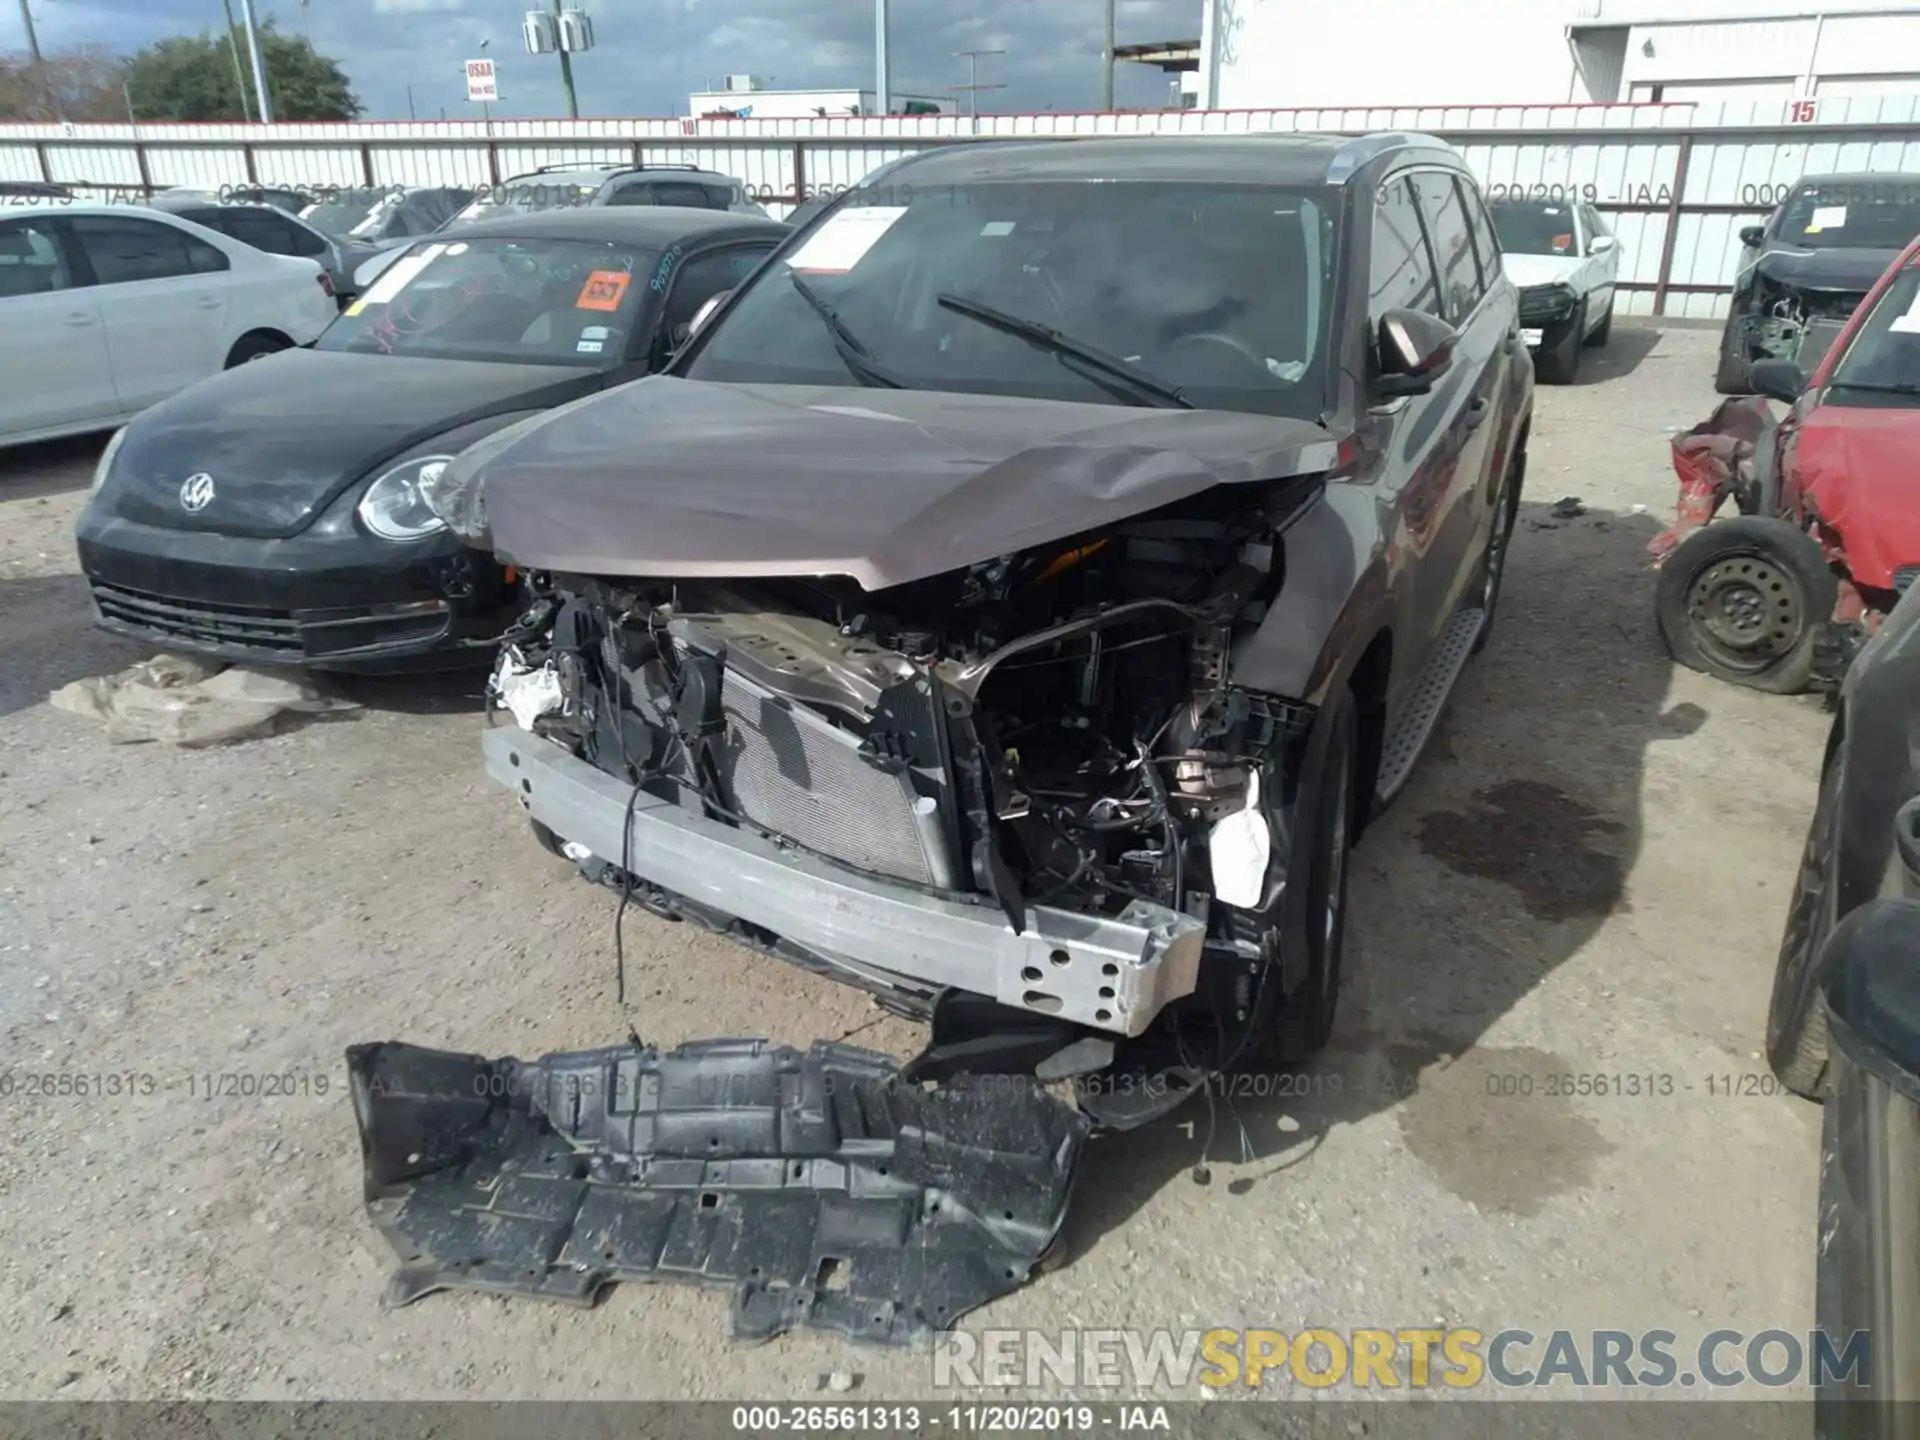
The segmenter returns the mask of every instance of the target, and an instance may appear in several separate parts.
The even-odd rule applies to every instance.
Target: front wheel
[[[1494,503],[1494,512],[1491,518],[1492,529],[1480,563],[1476,583],[1476,592],[1483,617],[1473,644],[1473,654],[1483,651],[1490,639],[1517,515],[1525,469],[1526,452],[1522,443],[1514,452]]]
[[[1584,299],[1569,321],[1566,333],[1551,349],[1543,348],[1535,359],[1536,379],[1542,383],[1560,385],[1572,384],[1577,378],[1581,363],[1587,311]]]
[[[1608,302],[1606,311],[1600,323],[1587,338],[1586,343],[1589,347],[1603,347],[1609,342],[1614,316],[1615,301],[1611,297]]]
[[[1355,706],[1350,692],[1343,689],[1329,704],[1326,719],[1330,727],[1326,751],[1318,770],[1302,788],[1299,833],[1306,840],[1305,891],[1298,932],[1304,945],[1304,973],[1291,992],[1284,996],[1267,1047],[1275,1061],[1288,1065],[1303,1064],[1326,1045],[1334,1025],[1343,960],[1348,891],[1348,861],[1353,835],[1356,745]]]
[[[1831,617],[1837,601],[1838,584],[1817,541],[1788,521],[1768,516],[1739,516],[1711,523],[1688,538],[1661,565],[1655,606],[1662,636],[1673,659],[1687,667],[1745,687],[1777,694],[1799,693],[1811,680],[1818,627]]]
[[[226,367],[230,369],[246,363],[261,359],[292,347],[292,342],[284,336],[269,332],[253,332],[239,338],[227,358]]]
[[[1745,326],[1737,311],[1729,314],[1721,339],[1715,378],[1715,389],[1719,394],[1732,396],[1753,394],[1750,378],[1751,361],[1746,349]]]

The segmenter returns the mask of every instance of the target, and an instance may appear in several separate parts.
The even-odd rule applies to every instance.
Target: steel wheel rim
[[[1760,671],[1790,653],[1802,638],[1806,622],[1803,589],[1791,571],[1759,553],[1745,552],[1720,558],[1702,569],[1690,582],[1687,593],[1687,614],[1700,645],[1726,668],[1742,671]]]

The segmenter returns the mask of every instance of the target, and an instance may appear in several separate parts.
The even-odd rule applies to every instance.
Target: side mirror
[[[1808,376],[1793,361],[1780,358],[1770,358],[1755,361],[1750,368],[1749,382],[1756,393],[1791,405],[1796,403],[1805,388]]]
[[[1616,237],[1603,235],[1592,237],[1587,251],[1590,256],[1603,256],[1615,251],[1618,244]]]
[[[1427,393],[1449,367],[1458,338],[1456,329],[1440,318],[1424,311],[1397,309],[1387,311],[1379,320],[1376,373],[1370,388],[1376,397],[1389,398]]]
[[[1849,913],[1835,928],[1818,960],[1834,1047],[1857,1067],[1877,1075],[1910,1094],[1920,1089],[1920,971],[1913,962],[1920,949],[1920,901],[1879,899]]]
[[[701,330],[714,313],[733,292],[729,289],[715,294],[702,303],[685,327],[686,335],[675,335],[675,345],[683,343]]]
[[[1764,241],[1765,225],[1749,225],[1739,229],[1738,236],[1744,247],[1758,249]]]

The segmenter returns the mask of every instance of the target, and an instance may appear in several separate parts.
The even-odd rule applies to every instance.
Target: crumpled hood
[[[1509,252],[1503,255],[1503,269],[1508,278],[1520,289],[1557,283],[1570,283],[1584,262],[1584,258],[1578,255],[1556,256],[1551,255],[1519,254]]]
[[[1841,534],[1851,575],[1856,583],[1873,588],[1892,589],[1894,571],[1904,565],[1920,564],[1920,493],[1914,482],[1920,475],[1920,410],[1909,406],[1859,407],[1824,404],[1813,411],[1799,431],[1790,463],[1823,520]]]
[[[1804,290],[1829,291],[1865,295],[1900,254],[1895,250],[1835,248],[1812,250],[1777,245],[1761,254],[1753,267],[1761,275],[1778,284]]]
[[[1165,410],[928,391],[723,384],[653,376],[516,426],[466,452],[450,471],[480,480],[497,553],[522,567],[616,576],[691,578],[845,574],[872,591],[938,574],[1148,511],[1220,484],[1280,478],[1329,469],[1338,450],[1328,433],[1313,422],[1232,412]]]
[[[130,423],[110,477],[95,502],[118,517],[149,525],[253,537],[285,537],[305,529],[338,494],[382,462],[460,426],[504,411],[558,404],[598,384],[598,373],[574,367],[410,358],[293,349],[209,377],[146,411]],[[180,489],[188,476],[210,475],[214,498],[198,513],[183,508]]]

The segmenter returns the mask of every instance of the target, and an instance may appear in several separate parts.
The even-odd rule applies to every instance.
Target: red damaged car
[[[1662,559],[1657,604],[1660,627],[1673,658],[1691,668],[1757,689],[1786,694],[1838,679],[1857,650],[1920,571],[1920,239],[1905,250],[1866,296],[1810,380],[1790,359],[1766,359],[1751,366],[1753,388],[1792,407],[1778,422],[1764,399],[1727,401],[1707,421],[1674,440],[1674,461],[1682,482],[1679,521],[1650,547]],[[1706,524],[1729,497],[1742,513],[1737,518]]]

